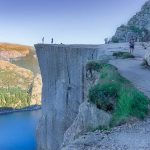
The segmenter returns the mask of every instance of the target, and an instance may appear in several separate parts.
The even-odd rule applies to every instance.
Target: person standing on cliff
[[[44,44],[44,36],[42,39],[42,44]]]
[[[54,40],[52,37],[51,42],[52,45],[54,41]]]
[[[129,42],[130,49],[130,53],[133,54],[134,50],[135,44],[134,38],[131,38]]]

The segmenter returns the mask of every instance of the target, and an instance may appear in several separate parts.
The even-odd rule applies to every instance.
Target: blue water
[[[36,110],[38,111],[19,112],[5,115],[0,115],[0,150],[36,150],[36,130],[37,124],[41,115],[41,110]]]

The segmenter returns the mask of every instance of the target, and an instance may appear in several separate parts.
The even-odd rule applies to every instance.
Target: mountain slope
[[[15,44],[4,43],[0,43],[0,108],[13,108],[15,109],[27,107],[33,105],[40,105],[41,103],[41,90],[42,82],[39,67],[38,62],[35,51],[33,47]]]
[[[137,13],[128,21],[127,25],[121,25],[121,26],[117,28],[117,30],[115,34],[112,38],[112,42],[128,42],[131,37],[132,37],[137,41],[149,41],[150,39],[150,0],[148,1],[142,6],[141,11]]]

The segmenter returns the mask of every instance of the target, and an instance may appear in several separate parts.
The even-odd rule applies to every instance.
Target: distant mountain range
[[[150,0],[148,0],[142,7],[140,12],[138,12],[130,19],[126,25],[121,25],[121,26],[117,28],[115,35],[112,37],[111,41],[116,43],[121,42],[128,42],[130,38],[134,38],[137,41],[141,42],[145,42],[150,41]]]

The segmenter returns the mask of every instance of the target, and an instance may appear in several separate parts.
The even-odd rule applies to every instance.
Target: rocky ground
[[[149,117],[143,121],[134,121],[124,125],[115,128],[110,131],[104,131],[102,132],[98,131],[90,133],[88,133],[76,139],[63,149],[64,150],[150,150],[150,119]],[[115,59],[110,61],[111,64],[115,65],[118,69],[122,76],[126,77],[129,80],[140,90],[146,95],[150,98],[150,84],[149,80],[150,74],[150,70],[147,69],[142,67],[141,64],[143,60],[145,54],[149,49],[149,43],[145,43],[147,48],[146,50],[141,43],[137,43],[136,46],[134,54],[136,57],[133,59]],[[111,53],[115,51],[128,51],[128,44],[126,43],[124,44],[119,44],[101,45],[100,48],[101,52],[103,49],[103,54],[106,54],[110,56]]]

